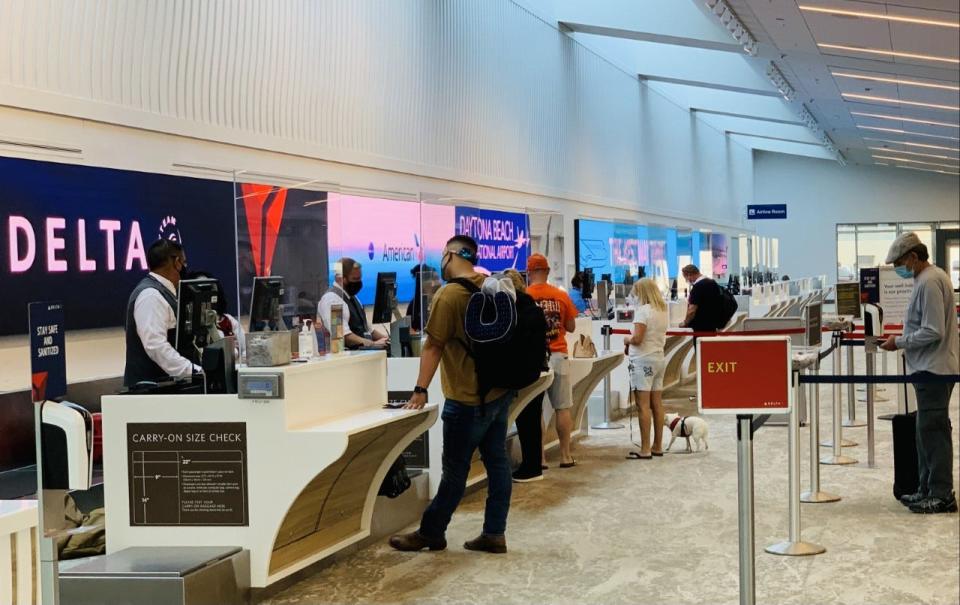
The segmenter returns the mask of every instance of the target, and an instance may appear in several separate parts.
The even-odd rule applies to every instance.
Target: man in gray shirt
[[[892,263],[900,277],[914,277],[914,289],[906,314],[902,336],[890,336],[880,347],[889,351],[903,349],[909,371],[914,376],[948,375],[956,376],[960,371],[957,316],[952,285],[948,275],[940,268],[930,263],[928,250],[914,232],[902,233],[891,246],[885,263]],[[953,457],[952,428],[948,411],[953,382],[915,382],[917,401],[916,436],[918,458],[919,484],[917,493],[901,496],[901,502],[916,513],[933,513],[956,512],[958,508],[953,488]]]

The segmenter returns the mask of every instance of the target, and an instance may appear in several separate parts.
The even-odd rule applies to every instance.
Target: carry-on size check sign
[[[698,363],[697,382],[699,409],[700,414],[764,414],[789,412],[793,405],[791,348],[789,336],[745,336],[741,337],[702,337],[697,340],[697,355]]]

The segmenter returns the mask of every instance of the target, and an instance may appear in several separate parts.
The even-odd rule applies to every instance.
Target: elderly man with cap
[[[906,312],[903,335],[890,337],[880,345],[885,351],[903,350],[911,376],[954,375],[960,372],[957,313],[950,278],[942,269],[930,263],[928,250],[914,232],[900,234],[891,246],[886,259],[902,278],[914,278],[914,290]],[[918,456],[919,484],[917,493],[901,496],[901,502],[916,513],[935,513],[956,512],[958,508],[953,487],[953,456],[952,429],[948,411],[950,397],[954,384],[950,382],[916,382],[914,386],[917,398],[916,438]]]

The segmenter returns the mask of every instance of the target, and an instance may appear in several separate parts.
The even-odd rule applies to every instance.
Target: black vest
[[[142,381],[155,381],[167,379],[168,374],[148,356],[138,335],[134,312],[135,302],[140,293],[149,289],[154,289],[160,292],[164,299],[171,307],[176,315],[177,307],[177,299],[165,286],[153,277],[148,275],[136,286],[129,298],[126,313],[125,333],[126,343],[126,357],[123,383],[125,387],[131,387]],[[176,329],[168,330],[167,339],[171,346],[175,346]]]
[[[337,294],[342,298],[349,309],[350,316],[348,324],[350,331],[360,337],[365,337],[369,330],[365,310],[357,297],[348,294],[338,286],[333,286],[337,289]]]

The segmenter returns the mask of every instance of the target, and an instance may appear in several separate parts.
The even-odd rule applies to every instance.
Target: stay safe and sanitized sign
[[[699,410],[700,414],[764,414],[790,412],[793,404],[791,348],[789,336],[747,336],[743,337],[700,337],[697,342],[698,368],[697,379]]]

